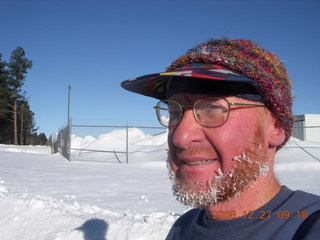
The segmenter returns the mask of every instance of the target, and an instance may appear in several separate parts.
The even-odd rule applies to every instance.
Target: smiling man
[[[166,72],[147,75],[123,82],[122,87],[130,91],[160,99],[155,108],[159,122],[169,128],[168,141],[169,148],[168,165],[169,175],[173,183],[173,192],[177,199],[184,204],[195,208],[180,217],[170,231],[167,239],[260,239],[320,239],[320,197],[300,191],[293,191],[279,184],[274,175],[273,169],[276,152],[287,142],[291,135],[293,126],[291,84],[284,67],[275,55],[247,40],[220,39],[208,41],[193,48],[170,65]]]

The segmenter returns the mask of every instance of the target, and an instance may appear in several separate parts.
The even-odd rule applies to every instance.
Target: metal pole
[[[71,160],[71,126],[70,109],[70,96],[71,90],[71,86],[69,83],[68,88],[68,124],[67,129],[66,144],[65,142],[66,146],[67,158],[70,162]]]
[[[128,144],[129,146],[128,141],[128,122],[127,120],[126,131],[126,162],[128,165]]]
[[[69,83],[68,88],[68,126],[70,126],[70,97],[71,87]]]

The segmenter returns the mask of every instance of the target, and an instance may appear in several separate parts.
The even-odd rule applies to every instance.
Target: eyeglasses
[[[185,109],[193,109],[193,113],[196,120],[201,126],[208,127],[218,127],[224,124],[227,120],[229,116],[230,112],[230,106],[249,107],[265,107],[265,105],[261,104],[230,103],[227,99],[218,97],[210,97],[197,100],[193,105],[183,105],[176,101],[172,100],[163,100],[158,102],[154,108],[156,110],[158,121],[159,119],[160,124],[166,127],[173,127],[178,125],[184,113]]]

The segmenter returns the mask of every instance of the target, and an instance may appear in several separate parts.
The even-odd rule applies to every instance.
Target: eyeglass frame
[[[170,128],[178,126],[182,118],[185,111],[184,109],[192,108],[193,115],[196,120],[201,126],[209,128],[214,128],[219,127],[225,124],[227,121],[229,117],[231,109],[230,106],[234,106],[253,107],[266,107],[266,105],[264,104],[259,104],[239,103],[229,102],[226,98],[215,96],[211,96],[209,97],[201,98],[197,100],[194,104],[182,104],[174,100],[168,99],[161,100],[153,107],[156,111],[157,117],[160,124],[165,127]],[[208,126],[200,123],[200,120],[199,120],[195,111],[195,106],[198,102],[204,100],[209,99],[211,98],[215,98],[222,99],[226,101],[228,106],[227,111],[228,109],[228,113],[224,122],[218,125],[214,126]],[[162,124],[160,113],[161,108],[160,108],[159,104],[164,102],[165,101],[170,101],[176,103],[177,103],[181,110],[181,113],[179,118],[177,122],[177,124],[171,126]]]

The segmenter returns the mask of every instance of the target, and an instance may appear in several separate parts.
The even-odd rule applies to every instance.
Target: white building
[[[305,141],[313,141],[320,142],[320,114],[306,114],[304,115],[298,115],[294,116],[295,123],[294,124],[294,130],[293,137]]]

